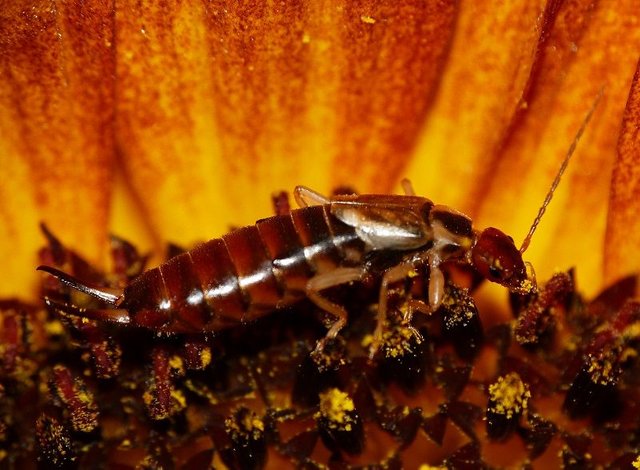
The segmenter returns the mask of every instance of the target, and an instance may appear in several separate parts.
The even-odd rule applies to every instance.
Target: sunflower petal
[[[555,11],[541,3],[493,0],[486,2],[462,2],[448,59],[434,104],[407,173],[418,190],[439,203],[447,204],[472,215],[477,212],[482,193],[493,176],[492,170],[499,158],[498,151],[529,82],[536,56],[535,51],[553,22]]]
[[[636,8],[635,1],[614,4],[564,3],[556,13],[552,27],[541,41],[532,75],[522,104],[527,110],[514,115],[514,120],[500,147],[499,164],[492,170],[489,190],[484,193],[477,221],[482,225],[493,225],[499,227],[519,240],[523,239],[586,113],[604,86],[604,97],[580,143],[570,167],[554,196],[526,255],[533,263],[540,277],[547,278],[557,269],[565,269],[578,265],[578,284],[589,294],[602,284],[602,255],[611,169],[615,158],[615,147],[625,99],[640,51],[640,30],[634,27]]]
[[[618,157],[613,170],[608,214],[604,256],[605,276],[606,283],[612,282],[618,278],[628,274],[640,272],[640,206],[640,61],[636,70],[622,122],[622,129],[618,143]]]
[[[162,238],[184,243],[226,232],[229,223],[246,224],[271,213],[269,194],[304,183],[325,192],[337,184],[349,184],[361,190],[385,190],[397,181],[425,113],[446,52],[455,17],[454,1],[388,2],[359,1],[346,5],[342,2],[228,3],[224,8],[209,4],[196,8],[169,1],[159,6],[154,2],[120,3],[116,22],[118,34],[118,135],[126,175],[152,228]]]
[[[555,269],[579,265],[578,277],[589,293],[602,282],[602,253],[609,179],[622,107],[639,52],[636,4],[631,0],[620,4],[584,2],[548,2],[545,6],[513,2],[502,5],[463,3],[450,57],[437,98],[409,172],[418,190],[440,202],[449,204],[470,214],[479,225],[497,226],[520,239],[524,237],[583,118],[601,88],[605,86],[605,98],[592,122],[527,254],[543,279]],[[475,30],[483,40],[472,40]],[[590,229],[584,230],[586,220]]]
[[[4,260],[3,270],[10,274],[0,288],[0,295],[31,295],[31,291],[24,289],[34,286],[35,248],[43,243],[38,230],[38,220],[43,221],[68,243],[96,262],[105,251],[113,151],[112,115],[114,64],[111,45],[113,32],[109,2],[88,2],[76,1],[56,3],[43,2],[5,2],[0,13],[1,36],[0,41],[0,127],[1,142],[0,166],[5,174],[0,191],[2,197],[0,258]]]

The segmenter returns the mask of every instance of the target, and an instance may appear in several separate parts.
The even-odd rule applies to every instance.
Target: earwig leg
[[[418,312],[425,315],[429,315],[433,312],[430,306],[426,303],[420,300],[412,299],[407,302],[407,309],[403,315],[403,322],[410,323],[412,319],[415,312]]]
[[[429,305],[432,312],[435,312],[439,307],[443,300],[445,289],[445,281],[444,276],[437,263],[431,262],[430,264],[429,283],[429,287],[428,291],[429,295]]]
[[[323,290],[332,287],[361,279],[365,271],[361,268],[339,268],[329,273],[318,275],[312,278],[307,282],[306,289],[307,297],[319,307],[338,318],[328,331],[325,337],[317,343],[316,347],[312,354],[318,354],[322,352],[327,341],[336,337],[339,332],[344,326],[348,318],[346,310],[341,306],[332,302],[319,293]]]
[[[289,199],[288,195],[286,191],[282,191],[275,193],[273,193],[271,197],[275,215],[286,215],[290,214],[290,208]]]
[[[101,321],[123,324],[128,324],[131,320],[129,313],[123,309],[86,309],[55,301],[45,297],[44,301],[46,305],[62,315],[67,315]]]
[[[416,194],[414,190],[413,186],[411,182],[408,178],[403,178],[401,181],[401,185],[404,192],[406,196],[415,196]]]
[[[430,306],[426,303],[420,300],[412,299],[407,302],[407,306],[406,310],[403,315],[403,322],[416,338],[417,338],[418,342],[422,342],[423,338],[419,331],[412,326],[411,324],[415,311],[424,315],[430,315],[433,311]]]
[[[294,189],[294,197],[298,206],[302,208],[315,205],[322,205],[331,203],[329,199],[317,192],[310,189],[310,188],[303,186],[296,186]]]
[[[411,323],[415,312],[424,313],[422,314],[429,315],[431,311],[430,307],[424,302],[414,299],[406,301],[406,309],[402,313],[402,322],[405,328],[407,328],[416,339],[419,345],[423,340],[423,336]],[[369,357],[373,357],[378,348],[372,352],[374,353]]]
[[[405,278],[415,267],[414,262],[404,262],[393,267],[386,271],[383,277],[380,289],[376,329],[375,329],[373,341],[369,351],[369,358],[372,359],[379,348],[382,345],[384,328],[386,322],[387,298],[389,285]]]

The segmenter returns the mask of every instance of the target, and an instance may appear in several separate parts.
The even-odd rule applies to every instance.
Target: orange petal
[[[265,4],[187,7],[178,2],[119,3],[116,24],[118,35],[118,136],[126,175],[153,230],[164,240],[169,239],[184,243],[226,232],[230,223],[245,224],[272,213],[269,197],[272,191],[305,183],[325,192],[337,184],[349,184],[361,190],[385,190],[396,182],[415,138],[439,73],[454,22],[454,1],[387,1],[383,2],[363,1],[346,5],[338,1]]]
[[[459,14],[448,60],[435,101],[407,174],[413,181],[417,191],[440,203],[449,205],[472,215],[476,210],[492,173],[493,166],[499,157],[498,149],[526,88],[535,59],[535,52],[554,19],[554,11],[538,2],[501,1],[493,0],[486,2],[461,2]]]
[[[638,64],[622,121],[622,129],[618,143],[618,157],[613,170],[608,214],[604,256],[605,270],[605,278],[608,283],[624,275],[640,272],[640,61]]]
[[[113,37],[110,2],[88,4],[82,1],[51,4],[52,2],[5,2],[0,13],[0,23],[3,27],[0,42],[0,56],[4,59],[0,68],[0,131],[1,139],[0,166],[4,175],[0,193],[2,200],[0,257],[6,277],[0,288],[0,295],[19,295],[29,297],[35,284],[36,248],[44,243],[38,229],[38,221],[42,220],[67,243],[97,262],[106,248],[106,232],[113,149],[113,130],[112,126],[114,61],[111,48]]]
[[[535,265],[541,278],[547,278],[555,268],[565,269],[578,265],[579,284],[591,292],[602,283],[602,252],[609,179],[623,103],[639,52],[637,9],[631,0],[620,4],[581,2],[547,2],[546,7],[521,3],[463,3],[449,61],[444,72],[440,90],[409,171],[417,189],[438,202],[449,204],[474,216],[478,226],[497,226],[521,240],[525,235],[584,116],[601,87],[605,85],[605,97],[580,146],[569,172],[565,177],[526,255]]]
[[[492,174],[492,183],[478,216],[479,223],[501,227],[520,241],[524,237],[580,124],[600,89],[604,86],[604,96],[548,209],[526,255],[534,264],[540,278],[548,278],[555,269],[567,269],[576,265],[579,288],[591,294],[602,285],[603,249],[610,178],[624,105],[640,51],[637,2],[629,0],[624,2],[591,4],[563,3],[546,40],[538,51],[539,58],[525,102],[527,109],[517,118],[500,154],[500,164]]]

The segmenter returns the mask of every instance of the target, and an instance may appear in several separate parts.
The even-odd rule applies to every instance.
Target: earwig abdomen
[[[117,306],[128,311],[135,325],[171,332],[191,332],[214,331],[258,318],[278,308],[289,305],[305,297],[307,281],[313,277],[339,267],[361,262],[365,247],[353,229],[330,214],[330,206],[324,205],[298,209],[288,214],[262,219],[252,226],[248,226],[202,244],[190,251],[179,255],[158,267],[143,273],[124,289],[123,301]]]

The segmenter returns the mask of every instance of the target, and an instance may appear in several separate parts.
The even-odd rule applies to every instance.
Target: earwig
[[[220,330],[226,327],[249,322],[307,297],[336,318],[325,339],[319,342],[319,351],[327,339],[335,337],[348,320],[346,310],[321,295],[322,291],[334,286],[360,280],[367,274],[366,258],[390,250],[403,253],[401,262],[383,273],[376,336],[382,335],[386,312],[386,299],[389,285],[402,279],[419,266],[429,266],[429,307],[433,312],[440,306],[444,292],[444,277],[439,267],[443,261],[457,259],[472,264],[492,280],[514,289],[520,289],[526,281],[526,271],[519,252],[509,237],[494,228],[476,234],[469,218],[443,206],[437,206],[427,199],[415,196],[369,195],[337,196],[329,200],[305,187],[296,187],[295,198],[302,207],[288,214],[274,216],[205,243],[141,274],[121,291],[87,286],[67,274],[48,266],[38,267],[73,288],[98,299],[111,308],[76,311],[78,315],[95,319],[136,325],[167,333],[191,333]],[[56,307],[54,300],[46,299],[48,304]]]
[[[327,341],[335,337],[344,326],[348,318],[346,309],[321,295],[323,291],[334,286],[360,281],[368,274],[381,276],[376,328],[370,354],[372,358],[381,343],[386,318],[388,290],[392,284],[402,280],[419,268],[429,268],[427,311],[434,312],[439,308],[445,293],[445,279],[440,266],[446,261],[465,263],[473,267],[485,278],[508,288],[511,292],[526,293],[535,289],[522,257],[565,168],[601,96],[601,92],[586,117],[531,229],[521,248],[516,248],[513,239],[496,228],[490,227],[480,231],[474,229],[470,218],[459,212],[416,195],[409,181],[403,180],[404,195],[338,195],[328,198],[304,186],[295,187],[294,196],[300,208],[281,213],[202,244],[142,273],[121,290],[88,286],[70,275],[50,266],[38,267],[72,288],[98,299],[109,308],[87,310],[45,299],[48,305],[61,311],[89,318],[139,326],[165,333],[194,333],[219,331],[224,328],[253,321],[276,310],[293,304],[306,297],[335,318],[325,337],[318,342],[314,353],[321,352]],[[371,257],[391,252],[399,255],[399,262],[381,272],[372,272]]]

